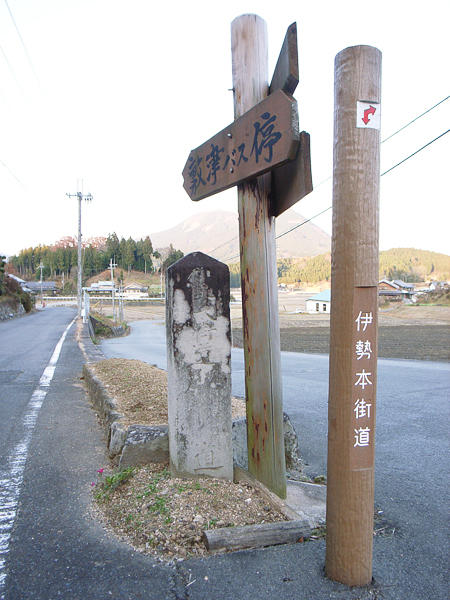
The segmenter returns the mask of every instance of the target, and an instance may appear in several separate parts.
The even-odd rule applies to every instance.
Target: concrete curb
[[[124,417],[119,412],[114,400],[100,380],[96,377],[90,364],[85,364],[83,370],[84,380],[94,408],[105,427],[108,452],[109,456],[120,469],[137,466],[151,462],[164,462],[169,461],[168,427],[164,425],[154,426],[132,424],[127,426],[120,423]],[[246,418],[233,419],[232,428],[233,454],[234,465],[248,469],[247,457]],[[301,464],[298,454],[298,443],[296,434],[288,416],[284,413],[284,428],[286,456],[289,467],[301,470]]]

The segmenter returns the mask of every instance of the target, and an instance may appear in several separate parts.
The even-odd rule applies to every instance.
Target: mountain
[[[234,257],[238,261],[239,251],[238,214],[227,211],[208,211],[191,216],[178,225],[165,231],[149,234],[154,248],[162,248],[171,245],[187,254],[196,251],[201,251],[219,260],[226,261]],[[277,258],[288,258],[313,256],[331,251],[331,238],[326,232],[311,223],[306,224],[277,239]],[[276,219],[276,232],[277,236],[303,222],[305,218],[291,208]]]

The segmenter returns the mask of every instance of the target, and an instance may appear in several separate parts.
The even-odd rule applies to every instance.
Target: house
[[[429,291],[433,291],[442,290],[449,286],[447,281],[431,281],[429,285]]]
[[[11,278],[12,279],[16,281],[22,286],[25,284],[26,286],[26,281],[12,274],[8,273],[6,273],[6,276]]]
[[[136,283],[132,283],[124,287],[122,293],[124,298],[133,299],[148,298],[148,287],[146,287]]]
[[[113,290],[117,292],[117,289],[112,281],[107,280],[105,281],[93,282],[89,288],[84,288],[86,291],[91,292],[107,292],[111,293]]]
[[[393,280],[393,282],[392,283],[396,285],[401,289],[403,294],[412,294],[414,291],[414,284],[412,283],[403,282],[402,280]]]
[[[56,285],[54,281],[28,281],[25,285],[31,292],[36,293],[40,293],[42,292],[47,294],[51,292],[56,292]]]
[[[331,303],[331,290],[329,289],[321,292],[310,298],[306,300],[306,312],[311,314],[320,313],[330,313]]]
[[[382,279],[378,285],[378,292],[379,296],[387,296],[391,298],[400,300],[402,297],[402,291],[398,285],[394,282],[390,281],[386,279]]]

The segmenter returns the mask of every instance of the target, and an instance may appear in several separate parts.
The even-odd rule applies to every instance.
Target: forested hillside
[[[84,278],[88,278],[107,269],[111,259],[119,269],[151,272],[162,263],[163,270],[184,256],[180,250],[176,250],[172,245],[159,251],[154,250],[152,243],[149,237],[135,241],[131,237],[127,240],[118,238],[117,233],[112,233],[106,238],[96,238],[86,241],[82,249],[83,271]],[[50,246],[39,246],[22,250],[19,255],[10,257],[9,261],[16,273],[25,279],[40,278],[39,264],[43,264],[43,278],[56,278],[65,273],[66,277],[70,277],[72,269],[76,271],[78,262],[77,243],[76,238],[66,237]]]
[[[107,269],[112,258],[118,269],[151,272],[162,265],[164,270],[184,255],[182,251],[175,249],[171,242],[167,248],[154,250],[150,237],[136,241],[131,238],[119,240],[118,236],[114,233],[105,238],[95,238],[87,241],[83,249],[83,274],[88,278]],[[450,256],[433,252],[418,250],[411,248],[399,248],[380,252],[379,278],[391,280],[398,279],[410,282],[433,280],[437,281],[450,279]],[[26,279],[38,278],[40,274],[39,266],[42,260],[44,278],[56,278],[64,273],[70,278],[72,268],[75,276],[77,261],[77,247],[75,238],[64,238],[52,246],[39,246],[22,250],[18,256],[12,256],[9,261],[16,273]],[[277,263],[278,281],[287,284],[312,283],[331,280],[331,252],[311,257],[279,259]],[[231,286],[237,288],[240,284],[240,272],[239,263],[230,264]]]
[[[386,251],[380,253],[380,278],[385,278],[389,280],[393,280],[398,279],[410,282],[417,282],[429,280],[446,280],[450,278],[450,256],[443,254],[411,248],[397,248]]]
[[[379,279],[400,280],[411,282],[421,282],[431,280],[437,281],[450,279],[450,256],[437,253],[409,248],[401,248],[380,252]],[[300,283],[315,283],[321,281],[329,281],[331,276],[331,252],[310,258],[284,259],[277,261],[279,283],[293,284]],[[240,286],[239,264],[230,265],[232,287]]]

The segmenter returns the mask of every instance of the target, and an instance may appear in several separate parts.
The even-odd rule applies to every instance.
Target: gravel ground
[[[167,465],[155,464],[115,473],[104,470],[99,476],[99,480],[94,489],[96,513],[107,529],[142,553],[151,555],[166,562],[188,558],[206,556],[208,552],[202,541],[202,534],[206,530],[280,521],[286,521],[285,517],[276,511],[250,487],[220,479],[209,478],[187,479],[175,478],[171,476]]]

